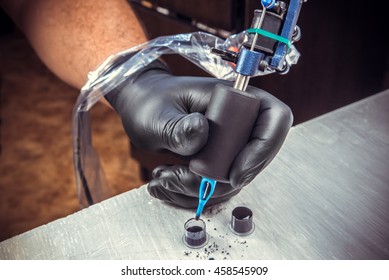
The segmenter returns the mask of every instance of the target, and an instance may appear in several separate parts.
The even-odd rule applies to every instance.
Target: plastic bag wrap
[[[232,64],[211,53],[212,48],[224,50],[238,50],[245,39],[246,33],[244,32],[230,36],[225,40],[210,34],[202,32],[191,33],[160,37],[111,56],[95,70],[89,73],[87,82],[82,89],[73,111],[73,152],[77,192],[81,205],[85,207],[109,197],[108,187],[97,151],[93,148],[89,111],[102,97],[113,89],[117,87],[134,73],[159,57],[168,54],[179,54],[215,77],[226,80],[233,80],[236,75]],[[258,71],[257,76],[271,73]]]

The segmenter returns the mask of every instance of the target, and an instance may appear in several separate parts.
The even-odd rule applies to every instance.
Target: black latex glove
[[[208,135],[208,122],[204,115],[213,90],[216,84],[227,82],[211,78],[193,77],[179,77],[171,75],[161,62],[155,62],[136,73],[121,86],[105,97],[120,116],[125,130],[134,145],[142,149],[155,152],[168,150],[179,155],[189,156],[195,154],[205,145]],[[275,156],[284,141],[293,120],[292,114],[288,106],[265,91],[252,87],[248,87],[247,91],[260,97],[261,103],[256,122],[252,132],[250,140],[234,161],[230,171],[230,184],[218,183],[214,194],[206,205],[211,205],[225,200],[237,194],[242,188],[252,181],[257,174],[266,167]],[[201,178],[190,172],[187,166],[181,165],[174,166],[160,166],[154,170],[153,177],[148,186],[149,193],[156,198],[187,208],[197,208],[199,187]]]

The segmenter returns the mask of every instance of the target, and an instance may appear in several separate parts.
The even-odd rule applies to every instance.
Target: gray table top
[[[389,94],[388,90],[292,128],[281,151],[269,166],[248,186],[237,196],[226,202],[208,209],[202,217],[206,221],[209,240],[205,247],[198,249],[189,249],[182,242],[184,221],[194,216],[194,211],[180,209],[151,198],[144,187],[119,195],[76,213],[7,240],[0,243],[0,259],[200,259],[389,259],[389,151]],[[239,205],[249,206],[254,212],[255,231],[250,236],[240,237],[230,232],[228,225],[232,210]]]

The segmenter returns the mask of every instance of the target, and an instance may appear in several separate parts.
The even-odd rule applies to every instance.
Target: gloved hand
[[[122,85],[106,95],[106,98],[120,116],[125,130],[134,145],[142,149],[155,152],[168,150],[179,155],[188,156],[195,154],[206,144],[208,135],[208,122],[204,115],[214,88],[217,83],[229,83],[212,78],[192,77],[180,77],[171,75],[166,67],[161,63],[156,61],[134,74]],[[247,91],[258,96],[261,100],[258,116],[249,141],[245,147],[235,159],[230,171],[230,184],[218,183],[214,194],[206,205],[211,205],[226,200],[235,195],[245,186],[252,181],[257,174],[267,166],[276,155],[285,139],[293,119],[292,114],[289,107],[273,96],[262,90],[252,87],[248,87]],[[154,170],[152,179],[148,186],[149,193],[156,198],[187,208],[197,208],[199,186],[201,178],[190,172],[187,166],[176,165],[174,166],[160,166]]]

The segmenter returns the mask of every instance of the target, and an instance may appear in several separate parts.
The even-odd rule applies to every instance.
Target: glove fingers
[[[199,187],[201,179],[200,177],[190,172],[188,167],[180,165],[170,166],[171,167],[163,166],[158,166],[153,174],[153,178],[148,185],[148,190],[151,195],[159,199],[173,203],[182,207],[190,208],[197,207],[199,192]],[[232,188],[229,184],[218,183],[218,184],[212,197],[208,203],[210,205],[226,200],[239,192],[241,190]]]
[[[255,94],[260,97],[261,101],[258,116],[250,139],[258,139],[262,140],[266,142],[273,141],[279,139],[283,142],[293,122],[293,115],[290,108],[284,103],[275,97],[264,91],[254,88],[249,88],[249,91]]]
[[[215,85],[215,79],[208,79],[192,77],[177,77],[171,76],[168,84],[161,85],[160,91],[170,92],[163,97],[168,101],[159,115],[158,127],[151,127],[150,130],[156,132],[157,139],[162,139],[162,149],[167,149],[175,153],[185,156],[192,155],[198,152],[205,144],[208,138],[208,133],[209,129],[208,122],[204,115],[213,89]]]
[[[194,77],[181,77],[175,80],[176,84],[180,86],[182,90],[179,93],[179,99],[182,107],[186,112],[190,113],[197,112],[205,114],[208,105],[214,88],[217,83],[225,83],[225,81],[216,80],[212,78]]]
[[[180,115],[172,119],[168,120],[162,128],[161,134],[163,141],[164,148],[169,150],[175,153],[185,156],[194,154],[202,148],[206,142],[208,137],[208,133],[209,129],[207,120],[203,114],[197,113],[193,113],[186,115]]]
[[[153,179],[150,183],[154,186],[161,187],[173,192],[184,194],[188,196],[194,197],[198,198],[199,194],[199,188],[201,181],[201,177],[191,172],[187,166],[181,165],[175,165],[171,166],[161,165],[154,169],[153,174],[154,174]],[[220,197],[235,191],[235,188],[232,188],[231,185],[218,182],[212,197]]]
[[[230,175],[230,179],[231,185],[237,188],[242,188],[248,184],[269,164],[273,157],[269,158],[269,151],[274,147],[265,146],[266,142],[256,139],[249,142],[239,154],[235,159],[232,165]]]
[[[168,168],[170,167],[167,165],[161,165],[159,166],[158,166],[155,168],[154,169],[152,172],[152,176],[153,180],[155,178],[159,178],[162,172]]]
[[[232,186],[239,188],[243,187],[253,180],[255,176],[267,166],[277,154],[281,147],[293,122],[293,116],[289,107],[273,96],[261,90],[249,88],[249,91],[259,96],[261,100],[260,110],[249,142],[242,150],[235,159],[232,165],[230,176],[230,181]]]
[[[162,133],[166,138],[166,149],[184,156],[192,155],[198,152],[205,144],[208,138],[209,127],[208,122],[204,115],[208,105],[216,83],[227,83],[224,81],[216,80],[212,78],[188,77],[172,77],[171,83],[174,84],[174,89],[179,93],[172,96],[173,103],[176,107],[168,109],[173,113],[166,113],[168,117]],[[172,114],[176,114],[175,118]]]
[[[153,188],[164,189],[176,193],[180,194],[184,194],[189,197],[198,198],[199,186],[201,181],[200,177],[190,172],[186,166],[180,165],[175,165],[171,166],[160,166],[154,169],[153,174],[157,175],[152,177],[154,178],[149,182],[149,190]]]
[[[197,207],[198,201],[198,197],[195,196],[197,192],[195,186],[201,181],[193,174],[184,174],[188,171],[184,168],[180,168],[180,166],[170,166],[162,165],[164,166],[159,166],[153,170],[153,180],[150,181],[147,188],[150,195],[160,200],[172,203],[181,207],[186,208],[193,208]],[[186,186],[184,185],[186,182]]]
[[[186,196],[188,195],[173,192],[156,186],[151,186],[151,181],[148,186],[148,190],[150,195],[160,200],[174,204],[183,208],[196,209],[200,200],[196,197]],[[241,189],[237,189],[227,195],[216,197],[211,197],[206,206],[211,206],[227,200],[232,197],[239,193]]]

